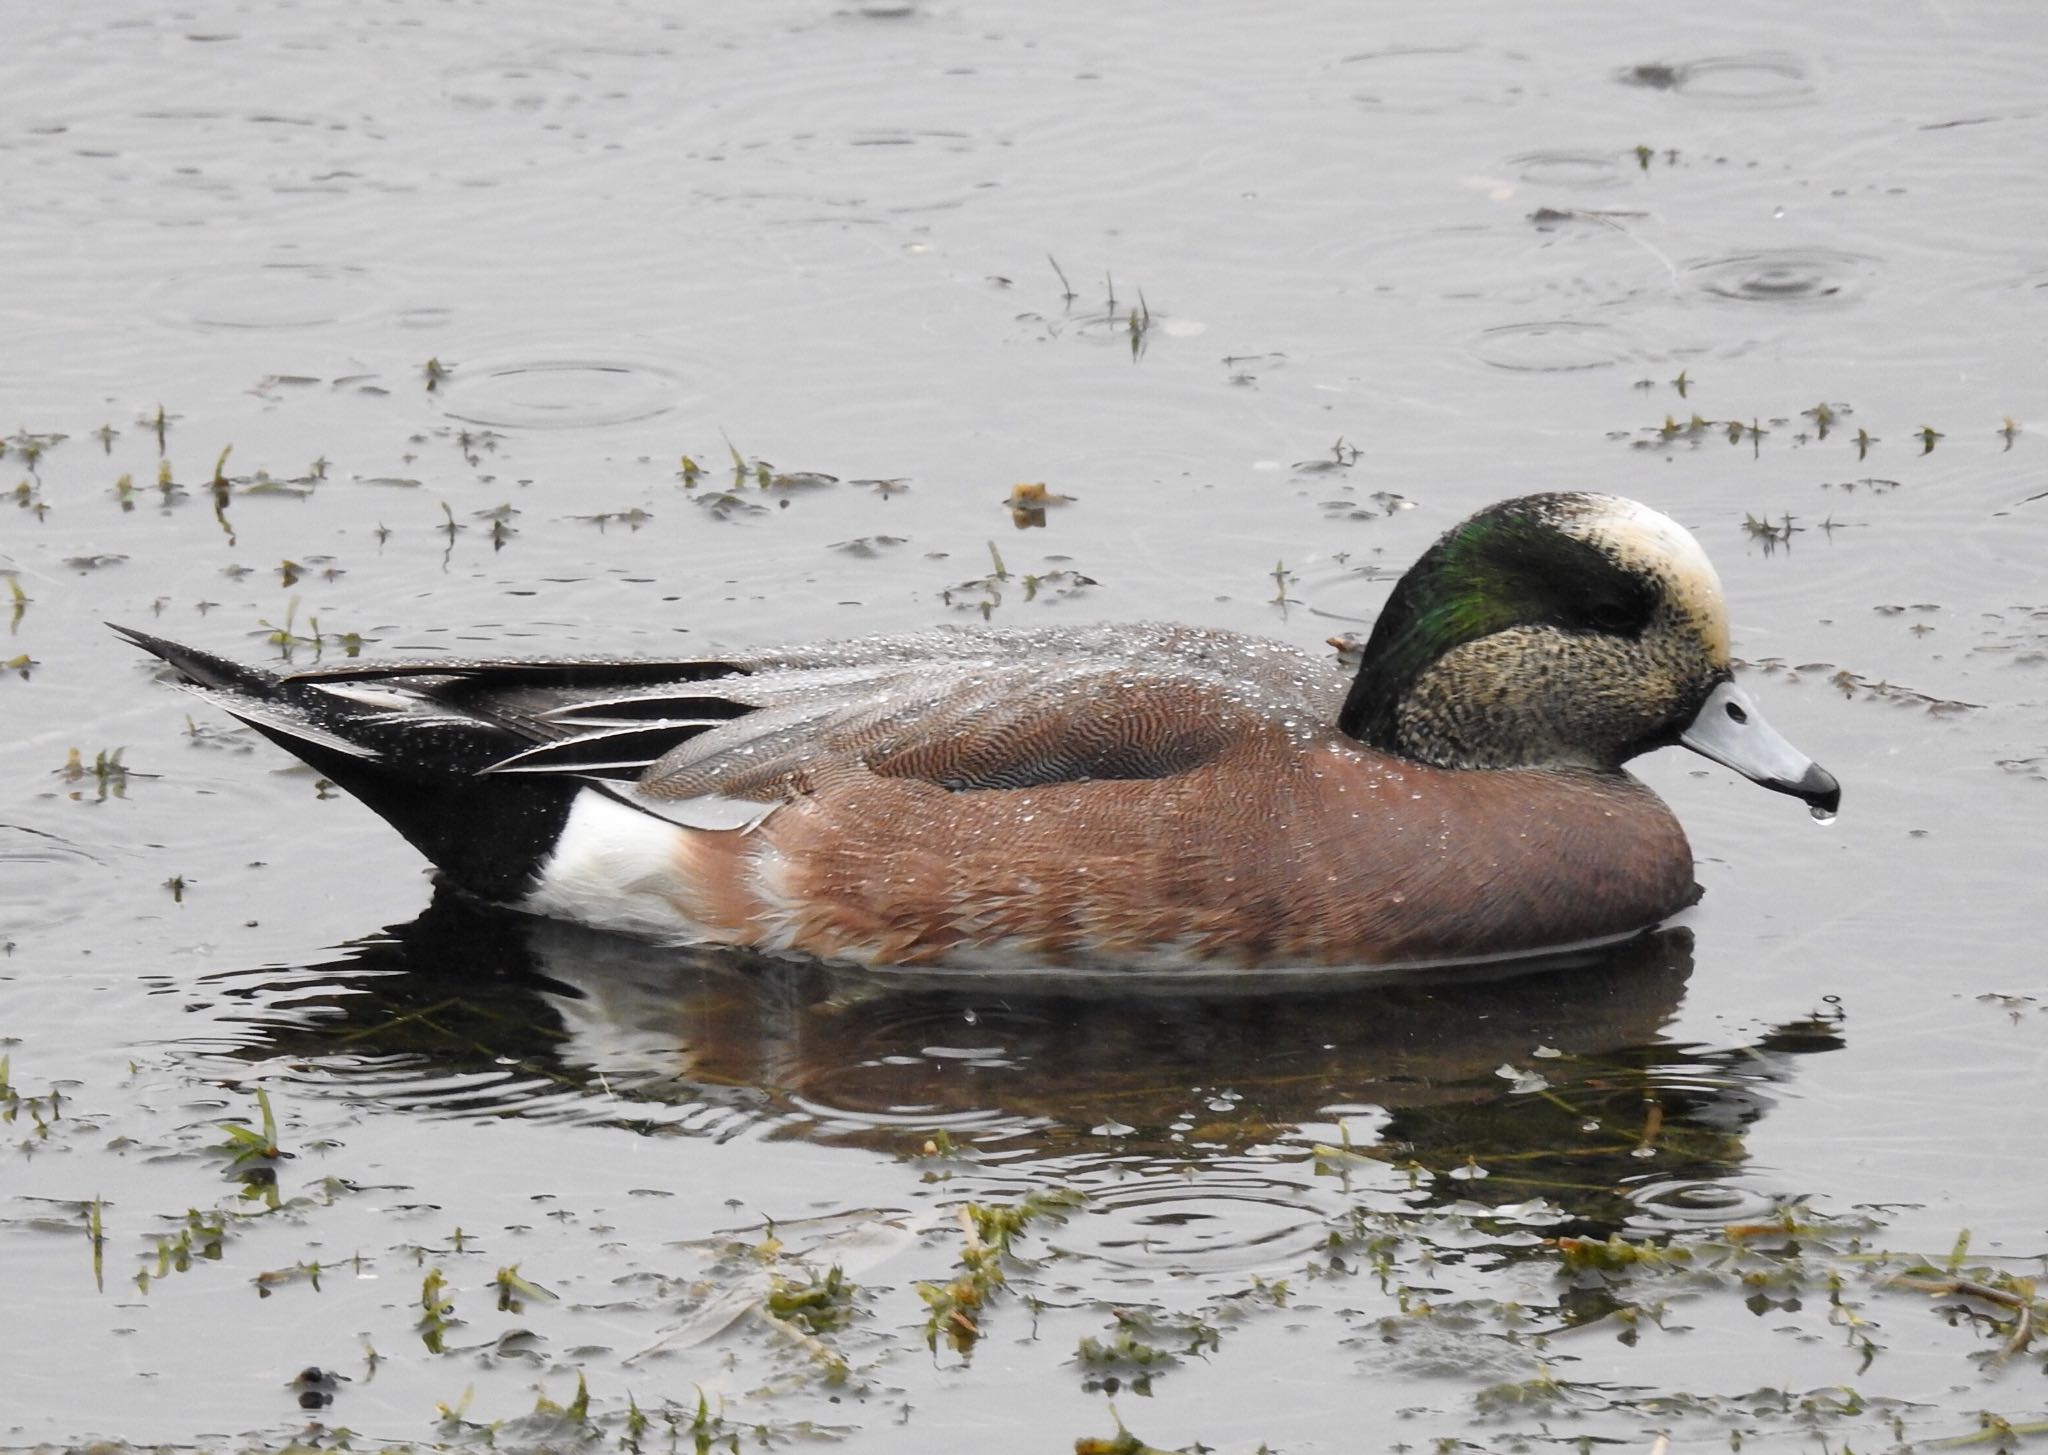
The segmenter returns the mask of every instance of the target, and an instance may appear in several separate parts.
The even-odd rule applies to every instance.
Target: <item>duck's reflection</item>
[[[1660,1041],[1692,970],[1691,932],[1668,929],[1541,969],[1345,983],[1329,978],[1275,992],[999,988],[978,980],[913,985],[731,955],[668,950],[441,899],[425,914],[318,966],[233,974],[214,980],[260,1032],[251,1054],[290,1056],[306,1075],[442,1114],[546,1115],[696,1131],[798,1136],[914,1153],[937,1133],[1028,1158],[1091,1152],[1206,1163],[1353,1134],[1372,1160],[1421,1170],[1422,1196],[1509,1204],[1537,1196],[1601,1225],[1640,1213],[1643,1185],[1687,1189],[1732,1177],[1746,1160],[1743,1138],[1798,1054],[1839,1047],[1839,1025],[1821,1018],[1780,1027],[1751,1045],[1708,1049]]]

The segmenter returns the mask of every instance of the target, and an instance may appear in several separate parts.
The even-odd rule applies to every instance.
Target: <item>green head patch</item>
[[[1515,626],[1547,626],[1570,632],[1640,635],[1664,600],[1658,579],[1632,568],[1571,527],[1598,511],[1596,501],[1582,495],[1556,494],[1524,497],[1489,507],[1446,532],[1403,577],[1378,619],[1339,720],[1339,728],[1353,738],[1398,753],[1397,713],[1402,699],[1425,670],[1455,648]]]

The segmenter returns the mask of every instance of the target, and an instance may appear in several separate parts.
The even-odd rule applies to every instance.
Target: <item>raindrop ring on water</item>
[[[1816,88],[1805,63],[1797,57],[1784,52],[1762,52],[1705,58],[1682,63],[1648,62],[1625,66],[1614,75],[1621,84],[1652,90],[1668,91],[1692,100],[1718,106],[1764,108],[1798,104],[1812,96]]]
[[[1696,289],[1713,297],[1739,302],[1807,306],[1846,301],[1855,297],[1877,272],[1878,260],[1866,255],[1826,248],[1788,248],[1753,252],[1699,262],[1688,266],[1687,273]]]
[[[494,428],[568,429],[615,425],[657,416],[678,407],[676,375],[660,365],[614,358],[565,355],[518,359],[458,360],[438,389],[442,412],[454,420]]]

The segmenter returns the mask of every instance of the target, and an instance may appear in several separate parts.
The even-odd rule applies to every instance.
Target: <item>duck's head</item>
[[[1348,734],[1383,750],[1444,767],[1495,768],[1573,765],[1610,769],[1649,749],[1681,743],[1767,786],[1832,812],[1840,797],[1833,777],[1776,733],[1732,679],[1726,613],[1718,576],[1697,541],[1673,520],[1637,502],[1598,493],[1528,495],[1490,506],[1450,529],[1401,578],[1376,625],[1338,725]]]

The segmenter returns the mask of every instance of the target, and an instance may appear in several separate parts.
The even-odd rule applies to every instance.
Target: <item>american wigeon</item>
[[[1532,494],[1490,506],[1451,529],[1399,580],[1351,678],[1331,659],[1235,632],[1158,624],[930,632],[692,660],[431,661],[325,666],[279,674],[122,629],[200,692],[366,802],[465,890],[530,911],[675,942],[714,942],[856,963],[975,967],[1395,964],[1511,955],[1629,933],[1672,914],[1696,897],[1690,846],[1670,810],[1621,766],[1640,752],[1679,743],[1829,813],[1840,799],[1835,779],[1774,732],[1731,676],[1725,610],[1716,573],[1693,537],[1663,514],[1616,496]]]

